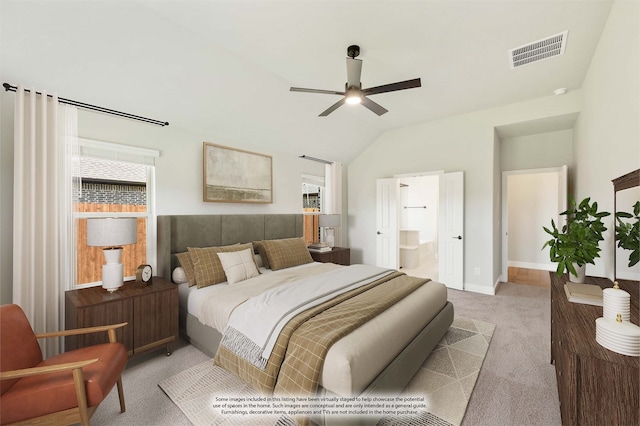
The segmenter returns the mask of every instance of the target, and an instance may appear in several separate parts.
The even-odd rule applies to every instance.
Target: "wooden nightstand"
[[[334,247],[331,251],[324,252],[320,252],[310,251],[311,256],[315,261],[325,263],[332,263],[349,266],[350,264],[350,248],[338,247]]]
[[[170,344],[178,340],[178,287],[159,277],[154,277],[147,287],[141,287],[134,281],[128,281],[119,289],[113,293],[109,293],[100,286],[69,291],[65,292],[65,327],[69,329],[128,322],[128,325],[116,331],[117,340],[125,345],[130,357],[165,346],[167,355],[171,355]],[[106,333],[95,333],[86,335],[66,337],[65,346],[66,350],[107,342]]]

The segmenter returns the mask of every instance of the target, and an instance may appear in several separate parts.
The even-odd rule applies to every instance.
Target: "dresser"
[[[602,316],[602,307],[568,302],[563,285],[569,280],[566,274],[560,277],[551,271],[551,361],[555,364],[562,421],[563,425],[640,425],[640,358],[622,355],[605,348],[596,342],[595,337],[596,328],[595,320]],[[619,280],[620,287],[631,294],[631,322],[639,325],[639,314],[640,283],[631,281]],[[606,278],[586,277],[586,284],[596,284],[605,289],[613,286],[612,282]]]
[[[143,287],[134,281],[127,282],[115,292],[109,293],[100,286],[69,291],[65,292],[65,329],[79,328],[127,322],[128,325],[116,331],[117,340],[125,345],[130,357],[165,346],[167,355],[171,353],[170,347],[178,338],[178,287],[159,277],[153,277],[149,285]],[[86,335],[66,337],[65,346],[67,350],[107,342],[106,333],[94,333]]]
[[[317,262],[328,263],[333,263],[346,266],[350,265],[350,249],[343,247],[333,247],[331,251],[323,252],[310,251],[311,257]]]

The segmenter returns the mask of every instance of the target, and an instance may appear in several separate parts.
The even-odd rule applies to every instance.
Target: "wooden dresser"
[[[170,344],[178,340],[178,286],[154,276],[147,287],[141,287],[134,281],[130,281],[113,293],[109,293],[100,286],[69,291],[65,292],[65,321],[66,329],[78,328],[127,322],[128,325],[116,331],[117,340],[124,344],[130,357],[138,354],[165,346],[168,355],[170,355]],[[79,336],[67,336],[65,343],[66,350],[107,342],[107,333],[97,333]]]
[[[563,425],[640,425],[640,358],[622,355],[605,348],[596,342],[595,337],[596,328],[595,320],[602,316],[602,307],[569,302],[564,291],[564,284],[569,280],[566,274],[560,277],[551,271],[551,361],[555,363],[561,414]],[[620,287],[631,294],[631,322],[639,325],[639,315],[640,283],[631,281],[618,280]],[[613,287],[612,281],[604,278],[586,277],[586,284],[598,284],[603,288]]]

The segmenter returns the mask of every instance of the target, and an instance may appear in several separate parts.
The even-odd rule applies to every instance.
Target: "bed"
[[[427,282],[417,286],[411,294],[338,340],[327,352],[319,380],[320,395],[363,396],[378,394],[396,394],[401,391],[448,329],[453,320],[453,306],[446,298],[446,288],[441,283]],[[176,254],[186,252],[188,247],[217,247],[256,241],[293,239],[302,236],[303,216],[296,214],[261,215],[179,215],[158,217],[158,268],[162,276],[170,277],[179,264]],[[215,320],[205,320],[209,325],[203,324],[197,315],[202,313],[203,299],[216,299],[215,295],[227,283],[200,288],[179,283],[180,305],[180,333],[192,344],[211,356],[215,355],[223,337]],[[293,276],[307,276],[312,272],[343,275],[343,271],[334,269],[347,267],[313,262],[276,271],[260,268],[262,275],[250,280],[269,282],[278,274]],[[414,279],[403,274],[397,274],[387,279],[389,288]],[[326,419],[314,419],[316,423],[330,424]]]

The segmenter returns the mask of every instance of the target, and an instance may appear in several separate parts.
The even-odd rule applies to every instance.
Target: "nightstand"
[[[153,277],[149,285],[143,287],[134,281],[128,281],[115,292],[110,293],[99,286],[65,292],[65,329],[79,328],[127,322],[127,326],[116,330],[117,340],[124,344],[130,357],[165,346],[167,355],[171,354],[170,345],[178,340],[178,286],[159,277]],[[65,344],[66,350],[107,342],[106,333],[94,333],[86,335],[66,337]]]
[[[332,263],[349,266],[350,264],[350,248],[338,247],[333,247],[332,251],[322,252],[310,251],[311,256],[315,261],[325,263]]]

